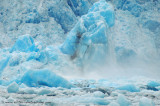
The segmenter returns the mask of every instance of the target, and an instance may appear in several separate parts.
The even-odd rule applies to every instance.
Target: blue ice
[[[114,14],[114,10],[111,4],[107,3],[105,0],[101,0],[98,2],[94,3],[94,4],[89,10],[87,14],[82,16],[72,30],[69,32],[65,41],[62,45],[60,49],[61,49],[62,53],[67,54],[74,57],[79,57],[80,62],[81,61],[85,61],[85,59],[83,58],[87,58],[94,57],[89,61],[93,61],[94,64],[96,62],[94,61],[102,60],[100,59],[104,60],[107,53],[107,47],[108,41],[107,30],[114,25],[115,18]]]
[[[24,52],[33,52],[33,51],[37,52],[39,50],[36,46],[33,39],[30,35],[22,35],[24,36],[20,36],[16,41],[12,48],[10,50],[11,53],[15,51]]]
[[[121,94],[118,96],[117,103],[119,103],[120,106],[130,106],[131,104],[129,100],[127,100],[125,96]]]
[[[150,81],[147,85],[151,87],[156,87],[160,86],[160,82],[152,81]]]
[[[155,106],[154,102],[150,99],[145,97],[144,97],[140,99],[139,106]]]
[[[48,70],[29,70],[31,71],[27,71],[23,76],[21,80],[21,83],[23,83],[30,87],[39,87],[43,86],[54,87],[60,87],[69,88],[73,87],[73,85],[63,78],[57,75],[53,72]]]
[[[9,85],[7,89],[8,93],[15,93],[19,91],[19,85],[15,82],[13,82],[13,83]]]
[[[131,92],[140,92],[139,87],[138,89],[135,85],[131,84],[127,84],[129,85],[126,85],[122,86],[116,88],[120,90],[125,90]]]

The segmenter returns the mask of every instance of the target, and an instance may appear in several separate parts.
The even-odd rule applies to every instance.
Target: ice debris
[[[121,90],[125,90],[131,92],[140,92],[139,88],[132,84],[130,84],[126,85],[117,87],[117,89]]]
[[[105,94],[99,91],[97,91],[92,94],[96,97],[103,98],[105,97]]]
[[[118,102],[120,106],[130,106],[131,104],[129,100],[127,100],[125,96],[121,94],[119,94],[118,97],[117,102]]]
[[[154,102],[152,100],[145,97],[144,97],[140,99],[139,106],[155,106]]]
[[[160,86],[160,82],[152,81],[150,81],[147,85],[151,87],[156,87]]]
[[[13,82],[13,83],[9,85],[7,89],[8,93],[17,93],[19,90],[19,85],[15,82]]]
[[[112,102],[107,106],[121,106],[116,102]]]
[[[37,95],[43,95],[51,93],[52,92],[48,89],[43,89],[37,93],[39,94]]]

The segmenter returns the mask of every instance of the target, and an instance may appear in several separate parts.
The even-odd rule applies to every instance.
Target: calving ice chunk
[[[70,55],[72,60],[77,59],[79,63],[83,66],[86,62],[89,62],[91,64],[95,63],[95,61],[99,61],[100,63],[105,62],[108,51],[108,32],[109,28],[113,26],[115,21],[114,10],[111,4],[108,3],[104,0],[100,0],[100,1],[95,3],[89,10],[87,14],[82,16],[75,26],[68,34],[67,38],[60,48],[63,53],[66,54]]]
[[[69,88],[74,87],[73,85],[63,78],[57,75],[53,72],[49,70],[30,70],[26,72],[21,79],[20,82],[25,84],[30,87],[38,87],[45,86],[54,87],[58,87]]]

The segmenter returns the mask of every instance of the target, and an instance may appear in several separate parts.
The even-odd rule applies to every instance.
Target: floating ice
[[[97,91],[92,94],[96,97],[103,98],[105,97],[105,94],[99,91]]]
[[[13,82],[13,83],[9,85],[7,89],[8,93],[17,93],[19,90],[19,85],[15,82]]]
[[[36,90],[32,88],[26,88],[28,87],[25,88],[18,93],[32,94],[37,94]]]
[[[127,100],[125,96],[121,94],[119,95],[118,96],[117,102],[118,102],[120,106],[130,106],[131,104],[129,100]]]
[[[139,106],[155,106],[154,102],[152,100],[145,97],[144,97],[140,99]]]
[[[25,84],[30,87],[39,87],[44,86],[55,87],[59,87],[70,88],[74,86],[68,82],[68,81],[61,77],[57,75],[53,72],[48,70],[29,70],[31,71],[27,71],[23,76],[21,80],[21,82]]]
[[[119,104],[115,102],[111,102],[108,106],[121,106]]]
[[[125,90],[131,92],[140,92],[139,87],[138,89],[135,85],[129,84],[127,85],[121,86],[116,89],[123,90]]]
[[[156,87],[160,86],[160,82],[152,81],[150,81],[147,85],[151,87]]]
[[[38,94],[39,95],[43,95],[51,93],[52,92],[48,89],[43,89],[39,91]]]
[[[70,98],[62,98],[61,100],[65,102],[67,101],[67,104],[69,102],[73,103],[71,102],[75,103],[79,103],[88,104],[101,105],[108,105],[110,102],[107,100],[103,98],[100,98],[88,96],[87,97],[83,96],[74,96]]]

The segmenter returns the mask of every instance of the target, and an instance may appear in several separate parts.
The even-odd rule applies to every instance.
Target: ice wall
[[[86,14],[88,10],[96,0],[76,0],[78,1],[72,0],[30,0],[24,1],[18,0],[1,0],[0,3],[0,34],[2,39],[0,39],[0,47],[8,47],[12,45],[16,41],[17,37],[18,37],[25,34],[30,34],[37,42],[41,42],[45,45],[53,44],[62,43],[65,37],[65,33],[66,33],[71,30],[76,23],[78,19],[79,16]]]
[[[107,70],[109,65],[111,65],[114,67],[120,66],[125,66],[135,68],[142,68],[141,70],[147,70],[143,68],[145,67],[148,63],[153,69],[159,65],[159,49],[158,45],[159,33],[158,35],[159,29],[159,19],[160,17],[158,8],[159,4],[158,5],[159,1],[145,1],[143,2],[126,0],[122,1],[109,1],[114,4],[115,9],[114,10],[111,4],[107,4],[104,0],[100,0],[100,1],[94,4],[89,10],[87,14],[82,16],[74,27],[68,34],[67,38],[63,44],[61,48],[62,52],[69,55],[72,61],[79,63],[80,67],[91,67],[91,69],[85,69],[90,70],[94,68],[98,65],[102,66],[105,65]],[[155,18],[149,18],[154,17]]]
[[[80,67],[82,67],[86,66],[86,64],[90,65],[89,67],[94,65],[94,66],[102,63],[106,61],[107,56],[109,56],[109,39],[110,37],[108,33],[110,28],[114,26],[115,18],[114,14],[114,10],[111,4],[107,3],[103,0],[101,0],[93,5],[89,10],[87,14],[82,16],[73,29],[69,32],[67,37],[65,41],[62,45],[61,47],[61,51],[65,54],[67,54],[71,56],[71,60],[77,59],[75,60],[79,63]]]
[[[159,42],[160,14],[159,16],[160,9],[159,7],[160,1],[157,0],[151,1],[124,0],[120,1],[114,0],[106,2],[106,0],[92,0],[41,0],[42,1],[36,0],[21,1],[11,0],[0,0],[0,35],[2,39],[0,39],[0,80],[4,85],[8,85],[14,81],[20,80],[26,72],[26,70],[37,70],[46,69],[51,70],[57,73],[61,72],[61,75],[77,73],[78,68],[82,72],[87,75],[89,71],[97,70],[102,74],[108,74],[113,72],[113,66],[118,74],[122,72],[126,74],[134,70],[134,73],[141,72],[142,76],[146,72],[149,76],[153,73],[158,75],[158,71],[160,51]],[[136,71],[131,68],[140,66],[142,71]],[[127,67],[128,71],[124,71]],[[123,67],[122,71],[119,70]]]

